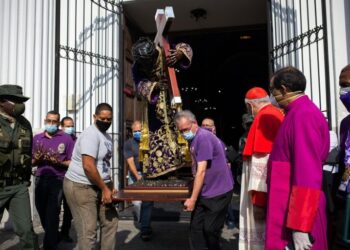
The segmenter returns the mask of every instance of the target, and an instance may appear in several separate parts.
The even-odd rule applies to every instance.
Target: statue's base
[[[134,183],[134,184],[126,186],[125,189],[119,191],[114,198],[114,201],[131,201],[136,200],[147,201],[170,202],[176,202],[183,201],[190,197],[191,193],[192,185],[192,178],[190,179],[179,179],[157,180],[142,180]]]

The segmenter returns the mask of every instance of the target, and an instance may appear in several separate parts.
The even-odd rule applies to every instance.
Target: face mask
[[[213,133],[214,129],[213,131],[213,127],[201,127],[204,129],[209,131]]]
[[[195,135],[191,130],[190,131],[184,132],[183,131],[182,135],[184,138],[184,139],[188,141],[193,139]]]
[[[96,125],[99,130],[104,133],[105,132],[108,130],[111,125],[111,122],[107,122],[101,121],[96,119]]]
[[[350,87],[346,87],[344,88],[340,88],[340,97],[339,97],[343,104],[345,106],[349,113],[350,111]]]
[[[75,128],[73,127],[65,127],[64,130],[64,132],[70,135],[73,135],[75,132]]]
[[[53,134],[56,133],[56,132],[58,129],[57,125],[51,125],[47,124],[45,125],[45,129],[49,134]]]
[[[3,108],[4,112],[5,112],[9,115],[15,117],[17,117],[24,113],[25,109],[25,105],[22,103],[14,103],[10,101],[8,101],[3,104]]]
[[[293,91],[295,92],[290,92],[284,95],[280,94],[273,97],[277,100],[276,101],[280,107],[284,107],[288,106],[288,105],[290,101],[291,100],[297,97],[302,95],[304,93],[301,91]]]
[[[269,97],[271,104],[277,107],[279,107],[279,105],[277,101],[276,100],[275,96],[271,93]]]
[[[141,137],[141,132],[140,131],[137,131],[133,132],[133,137],[136,141],[140,141]]]

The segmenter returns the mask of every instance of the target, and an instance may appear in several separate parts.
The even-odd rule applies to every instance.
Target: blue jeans
[[[132,202],[135,207],[138,222],[140,223],[141,228],[141,232],[146,232],[151,231],[151,224],[152,210],[154,203],[155,202],[148,202],[134,201]],[[130,185],[136,182],[136,178],[129,172],[128,184]],[[139,172],[137,172],[141,175],[143,174]]]

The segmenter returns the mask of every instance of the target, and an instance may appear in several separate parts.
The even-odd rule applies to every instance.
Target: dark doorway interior
[[[236,149],[238,146],[238,140],[243,132],[241,117],[245,111],[244,96],[247,90],[254,86],[260,86],[267,89],[268,85],[268,41],[267,30],[265,26],[252,28],[244,28],[237,30],[214,31],[180,34],[173,34],[169,36],[170,43],[184,42],[189,43],[193,49],[194,55],[191,68],[178,74],[178,80],[183,101],[183,108],[192,110],[197,117],[199,123],[206,117],[211,117],[215,120],[218,136],[224,140],[227,145],[233,145]]]

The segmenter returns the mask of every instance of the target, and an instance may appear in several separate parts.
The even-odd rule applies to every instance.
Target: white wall
[[[53,108],[54,61],[55,34],[54,30],[55,24],[55,0],[0,0],[0,84],[17,84],[23,86],[24,94],[31,98],[26,104],[26,110],[25,115],[32,124],[33,128],[37,129],[42,127],[43,120],[45,115],[48,110]]]
[[[16,84],[23,87],[24,95],[30,97],[30,100],[26,102],[26,108],[25,115],[32,124],[34,130],[41,129],[45,113],[53,107],[54,61],[55,35],[54,29],[55,25],[55,0],[0,0],[0,84]],[[6,212],[0,227],[11,227],[10,223],[5,223],[9,217]],[[32,192],[33,184],[30,190],[30,197],[33,198]],[[32,214],[34,210],[34,205],[32,201]]]
[[[56,0],[0,0],[0,84],[17,84],[23,87],[24,95],[29,96],[30,100],[26,102],[26,108],[25,115],[32,124],[34,131],[40,130],[43,126],[43,122],[46,112],[54,108],[55,40]],[[76,118],[77,129],[78,133],[91,124],[93,111],[96,105],[101,102],[110,103],[114,109],[113,127],[108,131],[113,135],[114,143],[114,179],[117,185],[119,151],[118,147],[119,135],[119,119],[120,115],[119,104],[119,67],[112,71],[107,68],[60,58],[60,79],[59,112],[63,115],[70,115]],[[61,0],[61,18],[60,45],[119,59],[119,27],[120,23],[118,15],[98,8],[97,2],[104,6],[104,1],[94,0],[89,1],[81,0],[73,1]],[[3,222],[8,218],[5,214]]]
[[[330,93],[332,98],[332,111],[335,115],[333,127],[339,128],[340,121],[345,117],[348,113],[343,105],[339,99],[339,92],[338,81],[340,72],[343,67],[350,63],[350,19],[349,15],[350,11],[350,0],[336,0],[338,1],[327,0],[327,15],[328,35],[329,49],[330,71],[330,80],[333,91]]]

